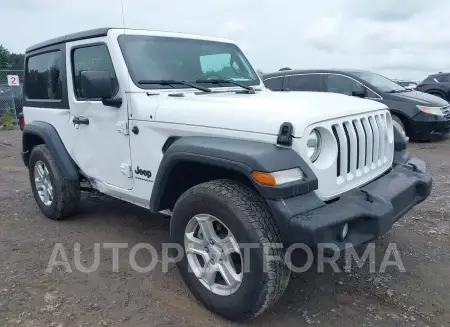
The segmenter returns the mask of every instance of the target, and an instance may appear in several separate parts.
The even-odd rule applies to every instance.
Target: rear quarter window
[[[53,51],[39,54],[28,57],[26,61],[25,78],[25,98],[32,100],[62,100],[62,84],[61,73],[64,68],[62,65],[62,54],[60,50]]]
[[[433,76],[428,76],[428,77],[424,79],[422,83],[427,84],[434,84],[442,82],[442,80],[443,76],[435,75],[431,75]]]

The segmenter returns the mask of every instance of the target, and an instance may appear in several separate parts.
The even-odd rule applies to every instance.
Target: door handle
[[[84,124],[85,125],[89,125],[89,119],[85,117],[81,116],[79,117],[74,117],[73,120],[73,124],[76,125]]]

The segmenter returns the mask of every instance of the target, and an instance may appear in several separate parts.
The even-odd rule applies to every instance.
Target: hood
[[[442,107],[448,105],[448,102],[436,96],[422,92],[418,91],[408,91],[410,92],[395,93],[389,94],[391,100],[411,103],[417,105],[423,105],[435,107]]]
[[[187,94],[183,97],[165,97],[158,107],[155,119],[160,122],[193,125],[214,128],[277,135],[282,123],[289,122],[294,125],[294,137],[301,137],[306,127],[314,123],[341,117],[388,108],[383,103],[340,94],[317,92],[279,92],[263,90],[252,94],[237,94],[233,92],[229,92],[194,94]]]

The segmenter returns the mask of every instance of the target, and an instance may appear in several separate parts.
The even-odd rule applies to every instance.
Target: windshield
[[[259,85],[260,80],[240,49],[235,44],[201,40],[141,35],[121,35],[118,39],[120,47],[133,82],[140,87],[148,89],[173,88],[189,88],[190,86],[179,84],[164,85],[152,84],[139,84],[138,82],[144,80],[148,81],[169,80],[192,82],[199,80],[228,79],[250,86]],[[208,87],[230,87],[230,84],[214,84],[205,82],[200,83]]]
[[[353,72],[353,74],[359,77],[368,83],[372,84],[373,86],[377,88],[382,92],[403,92],[407,90],[402,86],[383,76],[375,73],[369,72]]]

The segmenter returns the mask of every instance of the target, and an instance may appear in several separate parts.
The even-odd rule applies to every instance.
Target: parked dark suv
[[[443,99],[430,94],[407,89],[402,86],[383,76],[369,71],[353,70],[289,70],[266,74],[262,77],[266,87],[274,91],[307,91],[332,92],[361,97],[381,102],[387,105],[390,110],[396,126],[411,139],[429,140],[441,137],[449,133],[450,129],[450,110],[449,103]]]
[[[416,89],[420,91],[440,97],[446,101],[450,101],[450,73],[439,73],[430,75],[417,85]]]

